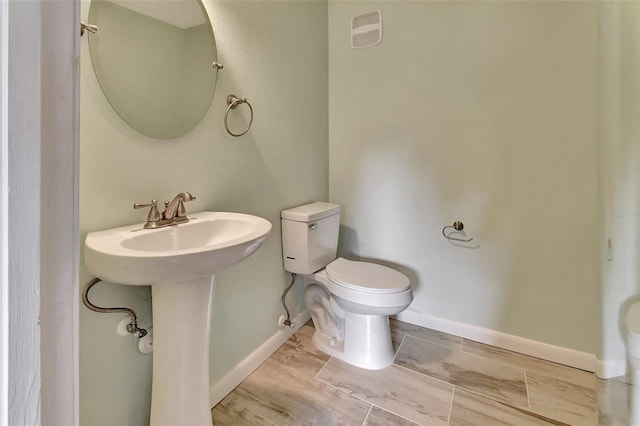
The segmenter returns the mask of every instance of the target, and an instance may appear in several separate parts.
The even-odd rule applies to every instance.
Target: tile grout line
[[[530,398],[530,392],[528,384],[528,368],[518,361],[513,359],[513,355],[509,354],[510,352],[518,356],[531,358],[530,362],[541,363],[542,365],[534,369],[533,373],[544,377],[553,377],[547,372],[549,368],[553,368],[563,370],[570,374],[584,370],[564,365],[540,358],[534,357],[506,349],[495,346],[497,349],[507,352],[507,359],[493,357],[491,353],[483,355],[477,354],[464,350],[461,351],[469,355],[500,363],[508,367],[522,370],[525,378],[525,388],[527,399],[528,412],[532,413],[536,413],[532,408]],[[560,377],[556,380],[567,384],[573,387],[580,388],[591,389],[591,388],[569,378]],[[485,346],[493,346],[480,342],[475,342]],[[487,396],[474,391],[473,392],[485,397]],[[463,343],[470,340],[471,339],[463,339]],[[544,369],[544,371],[537,371],[538,368]],[[498,402],[505,403],[498,400],[494,400]]]
[[[525,373],[525,368],[505,362],[479,355],[469,352],[462,350],[462,342],[457,350],[461,353],[472,358],[481,359],[490,362],[494,364],[498,364],[501,366],[505,366],[513,369],[514,370],[519,370]],[[417,339],[428,343],[437,345],[442,347],[451,348],[451,346],[444,345],[434,342],[409,335],[406,336]]]
[[[533,371],[537,374],[546,375],[546,371],[553,368],[566,371],[568,373],[583,372],[594,374],[595,373],[575,367],[573,367],[549,360],[508,349],[486,343],[476,341],[469,339],[463,338],[463,346],[465,341],[488,347],[486,354],[478,354],[464,349],[461,345],[461,349],[464,353],[504,364],[508,366],[525,370],[530,368],[522,364],[526,362],[540,365],[534,369],[539,371]],[[496,348],[497,350],[506,352],[503,358],[498,355],[492,354],[490,348]],[[574,385],[583,386],[570,379],[567,380],[559,379]],[[516,359],[518,357],[526,358],[522,362]],[[467,342],[466,346],[470,346]]]
[[[333,384],[328,382],[321,379],[316,378],[319,382],[327,386],[356,399],[371,405],[371,411],[373,407],[374,407],[394,415],[417,425],[417,422],[406,417],[387,408],[383,407],[364,398],[357,395],[354,395]],[[392,365],[396,366],[395,364]]]
[[[408,333],[404,333],[405,337],[409,337],[425,342],[437,345],[442,347],[449,348],[455,348],[455,346],[460,346],[455,350],[461,350],[462,345],[462,341],[463,339],[458,336],[450,335],[454,337],[459,337],[461,340],[458,345],[457,342],[450,342],[453,344],[449,345],[437,342],[420,337],[415,336]]]
[[[401,339],[397,349],[395,350],[394,357],[394,362],[399,352],[401,347],[407,336],[405,333],[400,333],[403,335],[402,339]]]
[[[314,376],[314,380],[318,380],[318,381],[322,382],[322,381],[318,379],[318,376],[321,372],[327,365],[329,362],[333,357],[330,356],[329,358],[321,368]]]
[[[373,408],[373,405],[371,405],[367,414],[365,417],[361,426],[365,426]]]
[[[462,338],[461,337],[462,341],[460,347],[460,351],[466,353],[471,353],[469,352],[465,350],[464,351],[465,341],[468,339]]]
[[[444,380],[429,375],[419,371],[414,370],[410,368],[394,363],[392,365],[398,368],[406,370],[418,375],[446,384],[450,386],[454,387],[457,386],[453,384]]]
[[[452,411],[455,394],[456,387],[455,385],[452,391],[450,406],[447,422],[447,426],[451,425],[450,424]]]
[[[508,367],[516,368],[524,371],[526,368],[521,365],[516,361],[505,359],[500,359],[491,356],[491,353],[483,355],[478,354],[464,350],[462,347],[464,345],[464,341],[469,339],[462,338],[462,345],[460,345],[460,351],[464,353],[473,357],[485,359],[494,362],[506,365]],[[512,352],[519,355],[526,356],[530,356],[505,349],[498,346],[494,346],[487,344],[489,343],[476,342],[482,345],[489,346],[500,349],[504,351]],[[513,355],[509,355],[510,358]],[[475,342],[475,340],[470,341]]]
[[[399,346],[398,344],[398,349],[395,351],[394,356],[394,361],[396,360],[397,356],[400,351],[400,350],[406,339],[407,335],[406,333],[402,333],[403,335],[402,339],[401,340]]]
[[[569,424],[564,423],[559,420],[543,415],[531,410],[527,410],[523,408],[512,405],[508,403],[497,400],[472,390],[466,389],[459,387],[464,391],[475,395],[481,398],[487,399],[499,405],[519,412],[526,415],[541,418],[547,422],[547,423],[552,422],[551,424],[557,424],[565,426],[573,426]]]
[[[394,366],[428,378],[448,385],[454,387],[454,388],[459,387],[465,391],[473,393],[481,397],[494,401],[503,405],[510,406],[523,409],[519,407],[513,403],[508,402],[499,400],[492,396],[486,395],[476,390],[471,389],[462,385],[456,385],[439,378],[431,376],[425,373],[394,363]],[[526,384],[526,375],[525,377],[525,386]],[[527,393],[527,401],[528,399],[528,391]]]
[[[461,337],[461,342],[457,351],[463,353],[472,357],[473,358],[478,358],[486,360],[491,362],[495,364],[503,364],[515,370],[522,370],[523,373],[525,373],[525,368],[506,362],[504,362],[480,355],[479,355],[463,350],[463,344],[465,339]],[[456,386],[446,381],[412,369],[395,363],[397,356],[398,352],[400,352],[400,346],[394,358],[394,365],[401,367],[433,379],[438,380],[451,385]],[[425,342],[447,348],[452,348],[452,346],[448,346],[408,334],[405,334],[405,338],[403,338],[401,345],[405,342],[406,337],[413,338]],[[526,373],[525,375],[525,386],[526,384]],[[458,335],[453,337],[459,337]],[[528,390],[527,392],[527,398],[528,396]]]
[[[462,344],[461,347],[461,351],[469,355],[481,358],[506,365],[507,366],[524,370],[527,369],[521,365],[516,361],[508,359],[497,359],[497,357],[492,357],[491,353],[484,355],[479,354],[462,349]],[[480,342],[474,341],[476,343],[487,346],[497,348],[501,350],[511,352],[515,354],[520,356],[529,357],[540,360],[539,358],[531,357],[531,356],[488,344]],[[471,340],[463,338],[463,345],[465,340]],[[548,362],[550,361],[542,360],[544,362]],[[508,355],[508,357],[512,357],[512,355]]]
[[[509,367],[515,370],[520,370],[524,372],[526,368],[507,361],[499,360],[489,357],[462,350],[462,346],[461,344],[460,352],[470,357],[479,359],[483,359],[492,363],[497,364],[504,366]]]

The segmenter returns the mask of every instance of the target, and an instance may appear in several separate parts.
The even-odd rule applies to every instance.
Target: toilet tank
[[[284,269],[289,272],[299,274],[311,274],[323,268],[335,259],[337,250],[340,219],[340,206],[336,204],[323,202],[312,203],[281,211],[282,237]]]

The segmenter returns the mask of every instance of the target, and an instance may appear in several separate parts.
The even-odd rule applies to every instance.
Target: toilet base
[[[636,368],[630,367],[628,377],[629,382],[634,385],[640,385],[640,369]]]
[[[317,330],[314,334],[312,340],[316,348],[347,363],[364,369],[375,370],[386,368],[392,364],[395,356],[392,344],[388,316],[355,314],[346,312],[344,327],[345,338],[341,339],[326,335]]]
[[[634,302],[627,310],[625,317],[625,321],[627,330],[626,343],[627,348],[626,349],[628,373],[627,376],[629,381],[635,385],[640,385],[640,302]]]
[[[627,340],[627,376],[626,380],[631,384],[636,385],[640,385],[640,357],[638,353],[638,343],[640,343],[634,336],[628,335]]]

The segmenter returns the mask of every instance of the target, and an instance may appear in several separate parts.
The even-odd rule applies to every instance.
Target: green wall
[[[382,261],[406,271],[413,283],[415,298],[410,308],[418,313],[486,328],[589,353],[597,350],[597,129],[597,4],[592,2],[329,1],[329,66],[330,200],[343,205],[341,250],[345,255]],[[372,10],[382,10],[384,31],[383,44],[362,50],[349,47],[350,18]],[[473,243],[457,245],[446,241],[440,233],[443,227],[461,219]]]

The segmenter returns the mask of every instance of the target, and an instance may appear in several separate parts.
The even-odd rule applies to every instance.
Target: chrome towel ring
[[[454,230],[459,232],[463,230],[464,228],[464,224],[460,221],[456,221],[451,225],[446,226],[442,229],[442,233],[444,237],[450,240],[464,242],[469,242],[473,240],[473,238],[465,239],[454,237],[447,235],[445,231],[449,228],[453,228]]]
[[[251,105],[246,98],[239,98],[231,94],[227,96],[227,101],[228,107],[225,114],[224,122],[226,130],[231,136],[238,137],[246,134],[249,130],[252,124],[254,116],[253,109]],[[246,104],[249,108],[251,115],[249,123],[246,129],[240,133],[233,133],[230,129],[228,123],[228,117],[229,113],[232,109],[236,109],[240,104]]]

